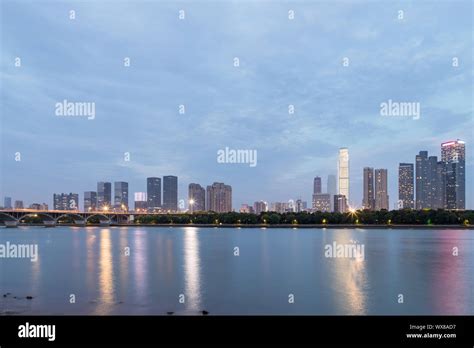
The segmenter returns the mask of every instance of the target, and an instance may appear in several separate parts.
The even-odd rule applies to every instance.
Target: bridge
[[[140,212],[130,212],[96,211],[83,212],[76,210],[46,210],[24,209],[5,209],[0,211],[0,225],[4,225],[8,227],[16,227],[27,218],[39,218],[46,227],[53,227],[60,223],[61,220],[66,219],[73,220],[75,225],[85,225],[89,222],[91,218],[96,218],[99,222],[100,225],[121,224],[129,223],[134,220],[135,216],[156,214],[158,213]]]

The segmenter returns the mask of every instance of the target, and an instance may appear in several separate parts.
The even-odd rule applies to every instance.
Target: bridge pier
[[[74,220],[75,225],[84,226],[85,226],[86,222],[85,220]]]
[[[56,225],[56,221],[54,220],[44,220],[43,223],[45,227],[55,227]]]
[[[19,222],[16,220],[8,220],[4,221],[5,226],[8,228],[14,228],[18,227]]]

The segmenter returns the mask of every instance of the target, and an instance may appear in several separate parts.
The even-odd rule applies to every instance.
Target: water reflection
[[[102,229],[100,233],[99,270],[99,305],[97,309],[98,313],[96,314],[107,314],[111,312],[111,306],[114,302],[115,293],[114,292],[113,265],[113,259],[111,237],[111,231],[108,227],[107,229]]]
[[[184,230],[184,237],[183,241],[184,249],[184,272],[185,292],[187,308],[193,311],[201,310],[201,290],[200,267],[199,246],[198,229],[194,227],[186,227]]]

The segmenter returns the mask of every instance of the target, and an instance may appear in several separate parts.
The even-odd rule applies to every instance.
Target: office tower
[[[128,183],[126,182],[122,182],[118,181],[120,182],[114,182],[114,208],[118,210],[127,211],[128,211],[129,205],[129,192]]]
[[[148,178],[147,179],[147,206],[148,210],[152,211],[156,210],[161,209],[162,204],[161,201],[161,178],[155,177],[150,177]]]
[[[322,185],[321,178],[318,176],[314,178],[313,189],[313,194],[318,194],[322,193]]]
[[[134,195],[134,210],[137,212],[145,212],[147,209],[147,193],[145,192],[135,192]]]
[[[383,210],[381,209],[389,210],[388,182],[388,174],[387,169],[375,169],[375,210]]]
[[[268,210],[267,203],[263,201],[256,201],[258,202],[254,202],[254,206],[253,207],[254,213],[258,215],[263,212],[265,212]]]
[[[432,209],[438,209],[438,191],[439,187],[438,180],[438,161],[437,156],[429,156],[427,164],[428,164],[427,175],[427,188],[426,207]]]
[[[299,213],[305,211],[306,209],[306,202],[302,201],[301,199],[297,199],[295,203],[295,212]]]
[[[347,200],[345,196],[339,194],[334,196],[334,212],[343,213],[347,211],[348,209]]]
[[[412,163],[400,163],[399,166],[398,189],[399,203],[399,209],[414,209],[414,167]]]
[[[93,191],[87,191],[85,192],[84,193],[84,210],[85,212],[92,211],[96,211],[97,209],[97,193]]]
[[[337,193],[337,180],[335,175],[328,175],[327,182],[327,192],[330,196],[331,203],[330,204],[330,211],[332,211],[334,206],[334,195],[338,194]]]
[[[205,201],[205,195],[206,197],[205,189],[200,185],[196,183],[191,183],[188,187],[188,196],[189,212],[194,213],[192,212],[204,211],[206,210]]]
[[[365,167],[363,170],[363,201],[362,203],[363,209],[374,210],[375,208],[374,184],[374,169],[370,167]]]
[[[415,205],[416,209],[423,209],[428,207],[428,168],[428,151],[420,151],[416,158],[416,168],[415,166],[416,183],[415,190],[416,194],[415,201]]]
[[[176,212],[178,209],[178,176],[163,176],[163,208],[165,211]]]
[[[446,209],[450,209],[461,210],[465,209],[465,142],[458,139],[459,140],[445,142],[441,144],[441,162],[443,162],[445,169],[445,205]]]
[[[22,200],[15,200],[14,205],[14,209],[24,209],[24,205]]]
[[[54,206],[54,210],[70,210],[75,211],[79,210],[79,195],[75,193],[71,193],[67,194],[65,193],[61,193],[59,194],[54,194],[53,197]]]
[[[436,178],[437,187],[436,208],[441,209],[445,209],[446,207],[446,166],[444,162],[438,160],[437,165],[436,172],[437,180]]]
[[[32,203],[31,205],[30,203],[29,209],[38,210],[42,209],[41,208],[41,204],[37,203]]]
[[[4,208],[7,209],[12,209],[12,198],[10,197],[4,197]]]
[[[225,185],[224,183],[220,183],[214,182],[211,186],[207,186],[207,190],[206,207],[208,211],[221,212],[228,212],[232,211],[232,189],[230,185]]]
[[[100,210],[107,210],[111,208],[112,204],[112,184],[109,182],[98,182],[97,187],[97,208]]]
[[[339,148],[338,165],[338,195],[344,195],[348,204],[350,202],[349,189],[349,153],[347,148]]]
[[[318,194],[313,194],[313,203],[312,205],[313,211],[329,212],[332,210],[331,207],[331,199],[329,193],[325,194],[320,193]]]

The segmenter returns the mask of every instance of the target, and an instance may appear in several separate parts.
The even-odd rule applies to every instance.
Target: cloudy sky
[[[474,43],[471,1],[415,1],[411,2],[343,1],[192,1],[186,2],[116,1],[1,1],[1,195],[24,200],[26,204],[45,202],[51,204],[53,192],[78,192],[82,203],[84,191],[95,190],[97,181],[129,181],[131,193],[146,190],[146,176],[178,175],[179,179],[179,199],[187,198],[187,184],[194,182],[207,185],[217,181],[232,185],[234,207],[261,199],[270,202],[301,198],[310,202],[313,176],[321,175],[325,187],[327,174],[336,174],[338,148],[347,146],[350,152],[351,204],[360,207],[362,198],[362,170],[364,166],[389,169],[390,208],[397,201],[397,170],[399,162],[413,162],[419,150],[428,150],[431,155],[440,155],[440,142],[459,138],[467,142],[467,206],[473,209],[473,71],[472,58]],[[421,118],[380,116],[380,104],[389,100],[420,103]],[[217,150],[225,148],[258,150],[258,165],[217,163]],[[55,103],[65,101],[95,103],[96,118],[56,116]],[[130,57],[130,67],[123,66],[125,57]],[[295,105],[294,115],[288,112],[288,105]],[[185,105],[185,114],[179,114],[179,105]],[[185,20],[179,19],[180,10],[184,10]],[[294,19],[289,19],[289,10],[294,11]],[[239,58],[239,67],[234,66],[234,58]],[[130,161],[125,161],[125,152],[130,153]]]

